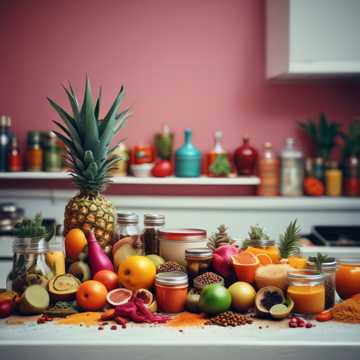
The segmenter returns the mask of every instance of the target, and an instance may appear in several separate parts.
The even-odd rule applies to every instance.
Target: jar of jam
[[[184,229],[168,229],[160,230],[160,255],[167,261],[174,261],[179,263],[186,266],[185,253],[186,249],[203,247],[207,247],[207,234],[205,230],[197,229],[192,229],[186,228]]]
[[[279,263],[280,261],[280,252],[278,246],[276,245],[274,240],[269,240],[263,239],[259,240],[258,239],[254,240],[249,240],[247,250],[255,255],[261,254],[265,254],[269,256],[272,260],[273,263]]]
[[[188,290],[188,277],[186,273],[180,272],[162,272],[157,274],[155,282],[156,294],[156,299],[160,310],[166,313],[178,313],[184,311]]]
[[[324,262],[322,264],[322,272],[325,277],[325,309],[331,309],[335,304],[335,284],[336,266],[336,262],[335,258],[329,258]],[[315,258],[310,256],[308,263],[308,268],[316,272]]]
[[[344,259],[338,260],[338,268],[336,274],[336,290],[341,299],[345,300],[351,297],[356,294],[360,294],[360,258],[356,259]]]
[[[187,269],[190,279],[192,279],[199,275],[209,271],[212,259],[212,251],[208,248],[191,248],[185,250],[185,257],[187,264]]]
[[[314,315],[322,312],[325,308],[325,284],[324,286],[325,275],[311,270],[297,270],[299,271],[289,272],[288,274],[289,286],[287,290],[287,294],[294,301],[294,313],[302,315]]]

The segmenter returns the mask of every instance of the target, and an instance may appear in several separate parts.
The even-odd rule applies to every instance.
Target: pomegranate
[[[231,257],[237,254],[241,251],[237,246],[233,245],[224,245],[219,247],[214,251],[213,256],[212,265],[215,271],[225,278],[228,278],[234,275],[234,271]]]

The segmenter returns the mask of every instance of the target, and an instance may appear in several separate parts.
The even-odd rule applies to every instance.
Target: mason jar
[[[280,261],[280,253],[279,249],[274,240],[261,239],[257,239],[255,240],[249,240],[247,250],[255,255],[261,254],[265,254],[269,256],[271,259],[273,263],[279,263]]]
[[[142,236],[145,249],[145,254],[154,254],[159,255],[159,233],[160,229],[164,227],[165,223],[165,219],[164,215],[158,214],[144,214],[144,230]]]
[[[13,245],[13,264],[12,269],[8,275],[6,285],[8,290],[13,290],[20,294],[22,294],[28,286],[38,284],[46,288],[49,280],[54,276],[47,262],[46,256],[48,251],[48,245],[45,237],[31,238],[25,237],[27,238],[15,238]]]

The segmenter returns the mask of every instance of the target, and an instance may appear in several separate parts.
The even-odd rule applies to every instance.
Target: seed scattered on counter
[[[206,325],[217,325],[225,327],[234,327],[253,323],[253,321],[250,317],[246,315],[242,315],[231,311],[228,311],[223,313],[209,319],[205,324]]]

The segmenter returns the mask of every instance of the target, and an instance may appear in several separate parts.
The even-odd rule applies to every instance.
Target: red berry
[[[117,326],[116,325],[112,325],[111,328],[111,330],[116,330],[117,328]]]
[[[299,322],[298,325],[298,327],[305,327],[305,323],[303,322]]]
[[[292,328],[297,328],[298,326],[299,325],[295,322],[290,321],[289,323],[289,327]]]
[[[307,324],[306,322],[306,328],[312,328],[313,327],[312,323],[308,322]]]

